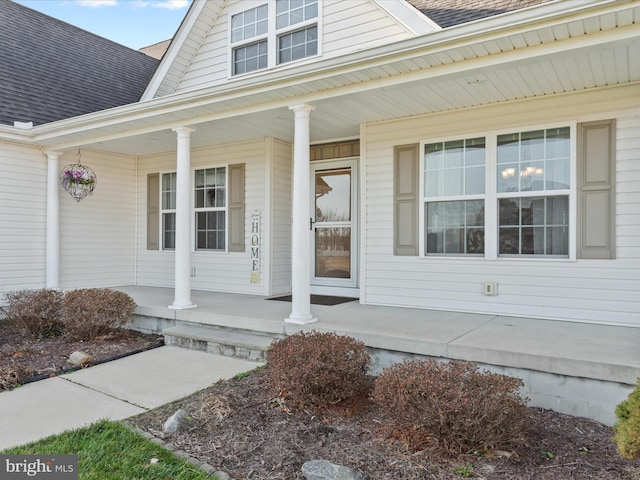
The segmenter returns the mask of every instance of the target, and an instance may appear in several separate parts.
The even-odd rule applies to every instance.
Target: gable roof
[[[512,11],[548,2],[552,0],[406,0],[412,5],[434,21],[443,28],[445,28]]]
[[[131,103],[138,101],[159,62],[154,58],[8,0],[0,0],[0,124],[14,125],[14,121],[31,122],[37,125]]]

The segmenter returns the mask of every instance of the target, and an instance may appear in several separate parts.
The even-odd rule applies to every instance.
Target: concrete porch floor
[[[303,330],[331,331],[360,339],[371,349],[374,362],[378,370],[406,357],[422,356],[472,361],[490,370],[522,378],[525,383],[525,393],[534,405],[570,414],[592,418],[608,424],[615,423],[614,406],[626,398],[640,374],[640,328],[441,311],[364,305],[354,302],[333,306],[311,305],[311,312],[319,321],[306,325],[299,325],[283,322],[292,309],[289,302],[271,301],[259,296],[197,291],[192,291],[192,301],[199,306],[195,309],[179,310],[168,309],[168,305],[173,302],[173,288],[125,286],[117,288],[132,296],[138,305],[136,312],[139,316],[164,320],[162,328],[184,322],[284,335]]]

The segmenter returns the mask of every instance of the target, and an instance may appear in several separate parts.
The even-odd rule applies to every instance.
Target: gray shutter
[[[229,190],[228,194],[229,202],[228,210],[229,214],[229,252],[245,252],[245,164],[229,165]]]
[[[160,192],[160,176],[158,172],[147,176],[147,250],[159,250],[160,218],[159,212]]]
[[[416,256],[419,252],[418,243],[418,214],[419,210],[418,179],[419,161],[418,163],[419,148],[418,144],[394,146],[394,171],[393,175],[394,193],[394,255]]]
[[[578,245],[577,254],[578,258],[606,259],[615,258],[615,120],[609,120],[578,124],[578,185],[579,189],[578,204]]]

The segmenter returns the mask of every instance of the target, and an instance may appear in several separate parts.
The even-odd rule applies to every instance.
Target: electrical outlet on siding
[[[498,294],[497,289],[497,283],[488,281],[483,283],[483,294],[486,296],[495,296]]]

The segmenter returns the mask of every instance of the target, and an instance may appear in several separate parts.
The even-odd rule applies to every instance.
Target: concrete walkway
[[[209,386],[221,379],[228,379],[239,373],[254,369],[259,363],[173,347],[165,346],[97,366],[56,377],[28,384],[11,391],[0,392],[0,416],[2,420],[0,431],[0,450],[33,441],[47,436],[87,425],[101,419],[121,420],[177,400]]]

